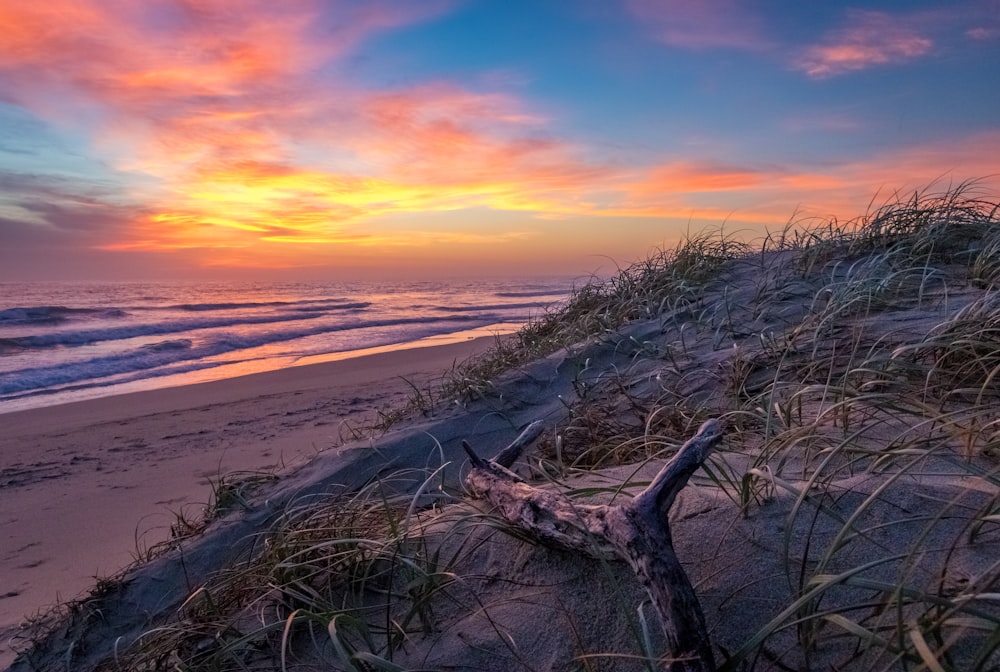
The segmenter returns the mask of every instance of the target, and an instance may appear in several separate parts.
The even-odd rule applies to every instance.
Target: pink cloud
[[[927,54],[933,48],[933,41],[898,19],[881,12],[850,10],[846,27],[832,31],[821,44],[810,46],[801,53],[793,65],[794,69],[803,71],[810,77],[821,79],[867,69],[875,66],[908,62]]]
[[[671,46],[689,49],[706,49],[725,48],[757,51],[768,49],[772,43],[764,36],[760,20],[756,15],[748,11],[746,3],[735,0],[628,0],[626,6],[629,12],[653,31],[657,39]]]
[[[995,148],[1000,146],[1000,128],[973,133],[957,138],[926,143],[894,151],[869,160],[846,165],[841,170],[859,184],[905,186],[909,188],[916,188],[934,181],[962,182],[970,179],[979,180],[984,187],[996,191],[1000,190],[1000,161],[997,157]]]
[[[628,185],[627,191],[634,196],[648,196],[667,193],[697,193],[746,190],[757,188],[767,177],[762,171],[742,166],[688,162],[673,162],[668,164],[657,166],[650,170],[645,178]]]
[[[60,121],[66,107],[90,106],[104,115],[147,119],[156,124],[182,116],[192,117],[206,109],[238,113],[268,105],[277,111],[315,92],[318,69],[348,57],[365,40],[377,32],[430,17],[447,6],[442,2],[288,0],[278,3],[261,0],[177,0],[158,4],[141,0],[50,0],[46,2],[0,3],[0,24],[5,38],[0,42],[0,74],[8,97],[17,104]]]
[[[603,216],[644,217],[689,220],[693,229],[728,223],[750,227],[746,232],[751,238],[753,229],[781,227],[792,215],[850,219],[861,214],[877,191],[879,199],[891,198],[896,191],[904,195],[927,187],[945,189],[950,185],[976,179],[984,194],[1000,193],[1000,164],[991,148],[1000,146],[999,129],[877,154],[866,159],[814,167],[787,165],[776,166],[745,164],[741,165],[688,161],[669,161],[638,170],[620,183],[608,206],[593,213]]]
[[[357,128],[359,136],[378,136],[383,147],[393,142],[386,134],[405,130],[365,117],[366,102],[380,98],[330,73],[319,83],[312,75],[321,66],[336,64],[371,33],[421,19],[447,6],[443,3],[349,2],[233,0],[164,3],[118,0],[54,0],[44,3],[4,3],[0,8],[0,26],[5,27],[5,40],[0,43],[0,79],[17,103],[57,122],[68,122],[79,108],[88,108],[90,141],[114,160],[116,167],[157,178],[160,186],[146,199],[155,214],[138,218],[132,236],[146,246],[246,244],[233,238],[233,231],[276,233],[261,222],[274,222],[281,231],[325,229],[340,236],[343,222],[365,215],[365,206],[414,190],[335,171],[324,172],[321,158],[312,165],[296,165],[295,156],[319,128],[328,129],[326,148],[330,155],[344,154]],[[428,90],[411,112],[418,148],[434,150],[434,143],[471,148],[463,154],[497,158],[518,153],[517,145],[491,139],[490,125],[521,126],[532,121],[497,97]],[[356,191],[370,196],[346,205],[336,202],[345,182],[368,185]],[[280,167],[290,175],[266,174],[254,166]],[[435,181],[424,176],[424,190],[432,193]],[[386,168],[361,163],[360,172]]]
[[[581,161],[572,145],[545,133],[545,119],[526,110],[524,102],[505,94],[470,92],[445,83],[426,85],[374,95],[363,101],[361,107],[367,127],[345,141],[359,154],[379,160],[386,175],[404,182],[422,182],[429,185],[459,188],[475,193],[479,184],[489,190],[500,184],[533,192],[573,187],[599,177],[604,171]]]

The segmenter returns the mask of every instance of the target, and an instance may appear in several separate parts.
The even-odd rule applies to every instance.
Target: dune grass
[[[323,639],[323,650],[351,670],[392,669],[392,654],[411,633],[431,627],[437,595],[455,579],[448,571],[449,559],[429,548],[419,534],[434,487],[435,474],[429,474],[419,496],[408,498],[386,495],[392,480],[380,480],[341,500],[305,500],[292,505],[269,531],[261,549],[248,564],[230,569],[188,596],[177,624],[148,631],[136,649],[123,653],[110,669],[150,670],[169,669],[197,670],[286,669],[292,656],[290,649],[303,637]]]
[[[886,203],[849,222],[796,223],[752,245],[719,232],[696,235],[615,275],[577,288],[566,304],[544,314],[482,355],[451,369],[435,388],[415,389],[409,408],[383,410],[381,432],[414,411],[430,415],[497,395],[498,381],[537,359],[564,350],[583,359],[574,397],[529,464],[531,473],[575,497],[625,496],[644,485],[639,475],[667,456],[708,416],[723,420],[727,443],[690,487],[723,494],[731,504],[729,525],[777,514],[781,523],[772,535],[780,572],[758,612],[750,583],[735,585],[691,567],[708,609],[748,599],[741,630],[721,620],[711,624],[721,670],[913,670],[986,672],[1000,667],[1000,231],[1000,206],[966,182],[941,193],[927,191]],[[415,495],[393,496],[390,475],[340,499],[297,502],[258,540],[259,553],[194,590],[172,624],[151,630],[104,668],[108,670],[421,670],[426,641],[445,638],[473,614],[491,633],[505,669],[536,669],[500,617],[512,607],[489,590],[493,579],[476,573],[476,559],[499,543],[535,543],[520,531],[469,504],[431,468]],[[659,669],[663,648],[628,577],[599,563],[582,571],[603,581],[629,644],[605,649],[588,637],[580,616],[564,605],[557,618],[566,621],[576,653],[555,669]],[[625,361],[608,370],[594,370],[586,353],[595,344],[613,348]],[[581,475],[597,477],[602,485],[573,486]],[[244,491],[234,488],[232,502],[240,507]]]

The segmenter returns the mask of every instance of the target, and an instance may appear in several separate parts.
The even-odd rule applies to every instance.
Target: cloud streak
[[[403,3],[237,2],[226,0],[150,4],[136,1],[54,0],[50,3],[4,5],[0,21],[15,26],[14,38],[0,49],[0,69],[17,103],[55,121],[65,121],[67,102],[90,111],[93,143],[121,169],[154,178],[157,187],[136,195],[150,210],[99,247],[108,250],[191,250],[246,249],[259,242],[264,249],[283,243],[339,244],[395,244],[393,236],[369,232],[367,222],[385,214],[481,207],[523,211],[570,210],[581,192],[608,176],[606,170],[576,161],[571,145],[545,136],[543,119],[510,94],[474,92],[443,81],[393,89],[369,90],[342,74],[342,62],[372,33],[423,19],[444,5]]]
[[[171,249],[246,245],[232,232],[259,233],[264,241],[359,239],[344,230],[345,223],[385,212],[410,208],[445,209],[498,196],[497,178],[481,166],[495,165],[509,183],[512,172],[553,147],[509,132],[534,122],[501,97],[435,87],[393,93],[371,92],[329,71],[321,82],[313,76],[322,68],[334,67],[373,32],[420,20],[444,7],[439,3],[325,3],[297,0],[287,3],[214,1],[163,3],[153,7],[143,2],[55,0],[50,3],[3,5],[0,24],[12,26],[11,38],[0,50],[0,70],[14,101],[53,120],[65,122],[67,103],[92,110],[94,143],[124,169],[156,178],[160,184],[149,204],[157,213],[136,219],[132,240],[109,241],[105,249]],[[317,156],[321,150],[345,160],[353,170],[346,172]],[[312,159],[297,161],[305,146],[312,150]],[[325,135],[314,129],[332,127]]]
[[[760,18],[747,10],[747,5],[736,0],[704,0],[696,2],[685,0],[627,0],[626,7],[633,16],[651,29],[656,39],[672,47],[695,50],[714,49],[730,49],[756,51],[766,50],[773,46],[772,41],[765,37]]]
[[[913,27],[907,25],[900,19],[883,12],[849,10],[846,25],[829,33],[821,43],[805,48],[792,67],[815,79],[823,79],[868,69],[874,67],[908,62],[928,54],[934,46],[933,41]]]

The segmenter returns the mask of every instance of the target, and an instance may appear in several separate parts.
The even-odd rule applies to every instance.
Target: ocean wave
[[[181,320],[120,326],[14,337],[6,339],[12,345],[27,349],[38,349],[81,346],[101,342],[148,336],[187,332],[196,330],[310,320],[322,317],[324,313],[307,314],[283,314],[260,316],[250,316],[219,318],[198,320]]]
[[[541,296],[562,297],[566,297],[570,293],[569,289],[550,289],[546,290],[515,291],[501,292],[495,292],[494,296],[505,298],[524,298]]]
[[[87,315],[94,315],[102,317],[122,317],[128,314],[119,308],[72,308],[64,306],[34,306],[32,307],[16,307],[0,310],[0,325],[5,326],[59,324],[64,322],[72,316]]]
[[[120,353],[57,365],[28,368],[0,374],[0,398],[35,394],[50,388],[87,383],[88,387],[118,383],[97,382],[110,377],[142,372],[133,378],[154,377],[167,373],[157,373],[158,369],[184,364],[203,368],[210,364],[198,361],[236,351],[328,333],[387,327],[424,326],[424,329],[403,330],[393,335],[383,335],[374,342],[365,342],[363,347],[410,341],[424,336],[449,331],[442,327],[448,323],[461,323],[460,329],[491,324],[499,319],[496,315],[472,316],[426,317],[377,320],[363,320],[337,325],[318,325],[254,334],[221,333],[197,346],[186,344],[187,338],[144,346]]]
[[[293,301],[234,302],[196,303],[189,303],[166,306],[165,309],[192,312],[206,312],[220,310],[230,310],[275,307],[299,307],[310,311],[312,305],[321,305],[329,309],[347,309],[367,306],[371,303],[357,302],[351,302],[344,299],[324,298],[322,299],[305,299]]]
[[[178,339],[176,340],[170,340],[141,346],[141,350],[152,352],[160,352],[191,349],[193,342],[189,339]]]
[[[137,381],[187,373],[219,367],[230,362],[182,362],[175,365],[167,365],[158,369],[135,372],[130,375],[117,376],[112,380],[103,379],[99,380],[83,380],[79,382],[53,387],[32,388],[16,393],[0,394],[0,401],[9,401],[26,398],[53,395],[81,390],[109,387]]]
[[[203,348],[173,349],[158,350],[142,347],[122,353],[92,358],[87,360],[64,363],[59,365],[36,367],[0,374],[0,396],[67,385],[127,373],[145,370],[151,373],[155,369],[179,361],[199,358],[212,354]]]
[[[458,312],[462,313],[469,312],[475,312],[487,310],[507,310],[531,308],[541,308],[551,305],[552,302],[544,301],[498,304],[477,305],[467,306],[430,306],[431,309],[443,312]]]
[[[9,338],[0,338],[0,356],[14,354],[23,352],[26,348]]]
[[[293,311],[302,312],[333,311],[358,312],[369,308],[372,304],[369,302],[360,302],[344,303],[338,302],[330,303],[317,301],[314,305],[310,305],[296,306],[288,309]]]

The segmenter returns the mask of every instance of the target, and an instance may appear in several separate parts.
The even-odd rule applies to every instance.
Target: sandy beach
[[[211,496],[210,481],[230,472],[245,470],[278,470],[299,464],[340,441],[344,422],[357,422],[375,409],[406,401],[410,388],[405,379],[418,385],[437,377],[455,363],[487,349],[494,341],[486,336],[457,344],[413,348],[182,387],[129,394],[0,415],[0,620],[0,668],[6,667],[14,657],[8,645],[9,632],[23,619],[91,588],[96,578],[110,576],[133,561],[138,551],[169,537],[170,525],[182,511],[195,517]]]

